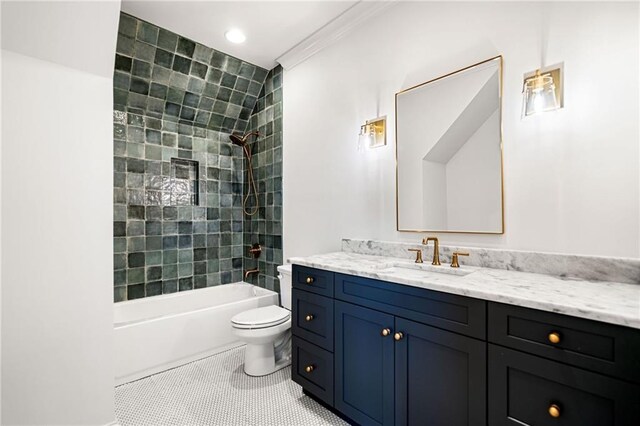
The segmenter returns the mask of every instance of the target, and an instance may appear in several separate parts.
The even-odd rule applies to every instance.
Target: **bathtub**
[[[114,309],[115,385],[131,381],[227,350],[242,344],[233,334],[230,320],[236,314],[249,309],[278,304],[278,293],[246,283],[237,283],[116,303]]]

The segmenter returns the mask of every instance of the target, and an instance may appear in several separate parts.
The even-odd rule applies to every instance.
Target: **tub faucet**
[[[251,275],[255,274],[259,274],[259,272],[260,272],[258,268],[254,268],[256,269],[247,270],[244,275],[245,280],[246,279]]]
[[[423,238],[422,243],[424,245],[428,245],[429,242],[432,241],[434,242],[434,249],[432,265],[438,266],[442,264],[441,263],[439,259],[439,243],[438,238],[434,237]]]

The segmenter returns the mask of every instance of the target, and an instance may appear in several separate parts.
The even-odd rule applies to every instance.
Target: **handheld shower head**
[[[260,137],[260,133],[256,131],[243,135],[237,134],[230,134],[229,137],[230,141],[235,145],[242,147],[247,162],[248,190],[243,202],[243,210],[246,215],[251,216],[257,213],[259,209],[257,190],[254,177],[251,156],[251,150],[247,142],[250,136]],[[253,206],[249,207],[249,200],[252,196],[254,200]]]

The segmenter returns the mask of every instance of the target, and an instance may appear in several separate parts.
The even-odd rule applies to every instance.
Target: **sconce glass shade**
[[[541,74],[540,70],[537,70],[535,76],[525,79],[523,89],[523,102],[522,117],[553,110],[560,108],[560,103],[556,94],[556,84],[551,73]]]
[[[382,117],[372,120],[368,120],[365,124],[361,125],[358,141],[358,150],[365,148],[374,148],[386,145],[386,117]]]
[[[362,150],[364,148],[369,148],[372,143],[372,138],[373,133],[371,129],[372,126],[366,124],[361,126],[361,127],[358,139],[358,150]]]

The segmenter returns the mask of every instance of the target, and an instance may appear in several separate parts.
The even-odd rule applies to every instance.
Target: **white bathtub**
[[[208,356],[212,355],[242,344],[233,334],[230,320],[235,314],[250,309],[269,305],[278,304],[278,293],[245,283],[237,283],[117,303],[114,305],[115,373],[116,385],[131,381]]]

